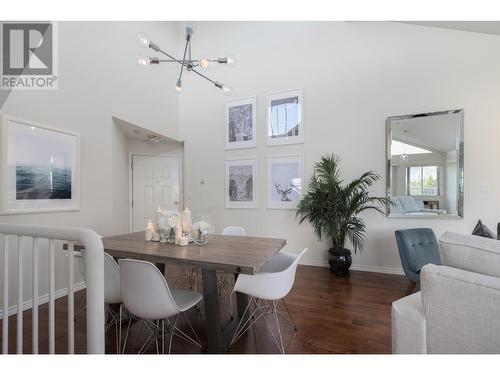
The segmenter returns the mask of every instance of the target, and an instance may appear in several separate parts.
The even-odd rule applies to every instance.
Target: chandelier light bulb
[[[137,35],[137,39],[139,44],[144,47],[149,47],[151,43],[151,40],[147,34],[140,32]]]
[[[229,55],[228,57],[227,55],[226,62],[227,60],[227,65],[230,67],[234,67],[236,63],[235,57],[231,55]]]
[[[223,94],[226,96],[227,96],[231,95],[232,91],[232,90],[229,86],[223,85],[222,89],[221,89]]]
[[[208,68],[210,64],[209,60],[207,59],[209,58],[201,58],[199,61],[199,63],[200,67],[204,69],[208,69]]]
[[[149,66],[150,64],[150,58],[148,57],[140,56],[138,57],[137,58],[137,65],[143,68],[145,68]]]
[[[182,90],[182,81],[180,80],[178,80],[176,85],[176,89],[179,94]]]

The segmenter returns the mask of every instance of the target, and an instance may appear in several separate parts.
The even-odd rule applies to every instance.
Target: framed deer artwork
[[[303,155],[287,155],[283,156],[267,156],[267,208],[276,209],[295,209],[302,196],[303,176]]]
[[[257,146],[257,100],[256,96],[251,98],[227,101],[226,104],[225,116],[226,120],[225,129],[225,150],[247,148],[252,148]]]

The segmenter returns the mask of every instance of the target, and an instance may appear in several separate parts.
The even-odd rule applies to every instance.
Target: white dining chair
[[[253,275],[239,274],[232,292],[239,292],[250,296],[249,301],[234,333],[230,345],[231,346],[251,327],[262,317],[265,321],[278,348],[282,354],[286,354],[279,320],[279,316],[289,323],[296,331],[297,329],[289,310],[283,298],[289,293],[293,286],[297,267],[300,259],[308,249],[306,248],[298,255],[287,253],[279,253],[273,256],[270,261],[263,265],[259,271]],[[273,314],[278,335],[278,340],[272,329],[266,315]],[[277,308],[279,301],[281,301],[285,307],[289,319],[281,312]],[[250,313],[250,307],[254,308]]]
[[[169,335],[168,353],[171,353],[172,341],[174,335],[200,348],[201,343],[185,312],[198,304],[203,298],[201,294],[190,290],[170,289],[162,273],[151,263],[145,261],[129,259],[119,259],[120,273],[122,306],[133,316],[142,321],[149,330],[150,334],[141,348],[139,354],[145,352],[153,342],[156,342],[156,348],[158,354],[158,337],[161,337],[162,347],[162,353],[165,353],[165,328],[167,328]],[[195,338],[191,337],[178,328],[178,324],[181,314],[189,326]],[[124,352],[130,329],[131,320],[129,321],[122,352]]]
[[[246,234],[246,232],[244,228],[239,226],[228,226],[224,228],[221,234],[223,235],[234,236],[245,236]]]
[[[115,328],[115,336],[117,353],[120,353],[120,337],[119,332],[121,329],[119,314],[111,308],[112,304],[122,304],[120,281],[120,271],[118,265],[111,255],[104,253],[104,296],[106,316],[106,332],[114,326]]]

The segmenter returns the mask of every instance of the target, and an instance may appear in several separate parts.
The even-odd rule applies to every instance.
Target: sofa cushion
[[[441,261],[443,265],[492,276],[500,277],[500,241],[492,239],[471,235],[462,234],[450,232],[446,232],[439,240],[440,244],[440,251]]]
[[[484,224],[483,224],[481,220],[478,220],[478,222],[474,228],[472,232],[472,236],[473,235],[479,236],[487,238],[495,239],[495,234]]]
[[[402,214],[404,210],[399,199],[399,197],[393,197],[391,199],[394,205],[390,207],[390,213],[397,214]]]
[[[421,210],[425,209],[425,207],[424,203],[423,198],[413,198],[418,208]]]
[[[400,196],[399,199],[405,211],[410,212],[416,212],[420,211],[420,209],[415,201],[413,197],[409,196]]]
[[[391,321],[392,339],[392,354],[426,354],[426,327],[422,303],[421,293],[419,292],[400,299],[392,303]]]

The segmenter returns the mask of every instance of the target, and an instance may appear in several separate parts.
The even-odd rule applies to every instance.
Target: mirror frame
[[[407,115],[391,116],[386,118],[386,197],[390,200],[390,194],[392,175],[391,160],[392,162],[391,147],[392,135],[391,122],[395,120],[404,120],[421,117],[451,114],[459,114],[458,135],[458,141],[456,145],[457,157],[457,198],[457,214],[435,215],[406,216],[404,215],[391,215],[389,205],[386,206],[386,218],[421,219],[427,218],[438,219],[463,219],[464,215],[464,109],[457,109],[455,110],[441,111]]]

